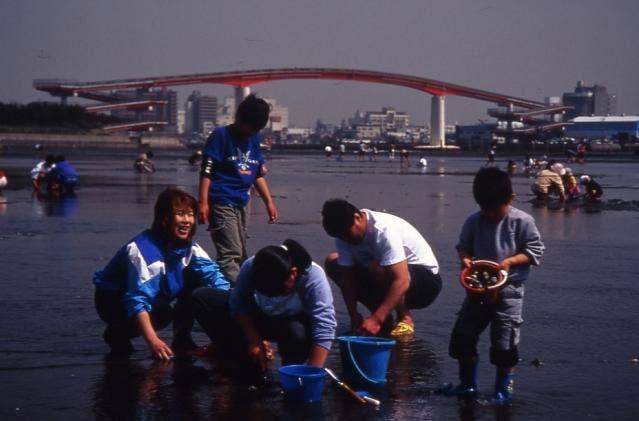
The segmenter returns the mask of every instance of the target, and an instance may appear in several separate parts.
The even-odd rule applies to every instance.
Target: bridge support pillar
[[[434,95],[431,99],[431,146],[443,148],[445,147],[445,100],[444,96],[438,95]]]
[[[243,86],[236,86],[235,89],[235,107],[237,108],[239,105],[243,100],[245,98],[250,95],[251,91],[249,86],[241,87]]]

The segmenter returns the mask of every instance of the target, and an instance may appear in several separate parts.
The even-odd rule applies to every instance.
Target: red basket
[[[465,268],[461,271],[459,280],[461,284],[469,293],[483,295],[491,292],[495,292],[504,287],[507,281],[508,273],[500,268],[499,264],[495,262],[487,260],[475,260],[470,267]]]

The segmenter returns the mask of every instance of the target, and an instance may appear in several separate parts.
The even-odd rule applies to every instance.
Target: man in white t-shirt
[[[328,255],[325,266],[327,274],[341,289],[351,320],[351,328],[360,334],[377,335],[385,322],[388,327],[392,320],[392,311],[396,310],[397,322],[389,334],[396,337],[409,336],[414,333],[414,323],[409,310],[423,308],[431,304],[438,295],[442,286],[437,260],[427,242],[415,228],[406,221],[391,214],[360,209],[342,199],[332,199],[325,202],[322,210],[323,226],[328,235],[335,238],[337,251]],[[357,302],[363,303],[372,313],[365,320],[357,309]]]

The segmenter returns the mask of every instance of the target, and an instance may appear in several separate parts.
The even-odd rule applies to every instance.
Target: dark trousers
[[[122,292],[104,290],[96,288],[94,299],[96,310],[99,316],[107,325],[104,335],[105,341],[113,347],[128,345],[130,339],[140,335],[135,318],[129,318],[122,302]],[[168,298],[160,295],[155,298],[151,305],[150,317],[153,327],[156,331],[166,328],[172,321],[176,334],[188,334],[192,328],[193,320],[190,299],[191,291],[185,291],[178,298],[173,307]]]
[[[208,288],[199,288],[192,293],[193,314],[202,328],[225,356],[240,361],[245,361],[248,357],[247,349],[248,345],[247,340],[239,324],[231,314],[228,306],[229,292]],[[284,365],[291,364],[304,363],[308,357],[312,343],[311,339],[310,322],[307,316],[301,315],[282,317],[270,317],[261,312],[258,308],[254,307],[250,315],[255,324],[260,336],[264,339],[276,342]]]

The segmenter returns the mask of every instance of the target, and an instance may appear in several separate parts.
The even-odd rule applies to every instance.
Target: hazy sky
[[[363,0],[250,0],[217,1],[121,0],[106,1],[92,0],[0,0],[0,102],[35,100],[52,98],[31,88],[33,78],[70,78],[84,81],[222,71],[226,70],[316,66],[378,70],[428,77],[536,100],[574,89],[576,80],[602,84],[617,95],[619,113],[639,114],[639,0],[397,0],[391,1]],[[415,124],[429,120],[430,96],[406,88],[353,82],[309,81],[286,81],[254,86],[259,94],[273,97],[290,108],[291,123],[309,126],[317,117],[335,122],[359,109],[377,109],[385,104],[410,113]],[[492,104],[461,98],[447,98],[447,122],[470,122],[486,117],[486,108]],[[181,105],[191,89],[223,96],[232,94],[232,88],[212,85],[179,89]]]

